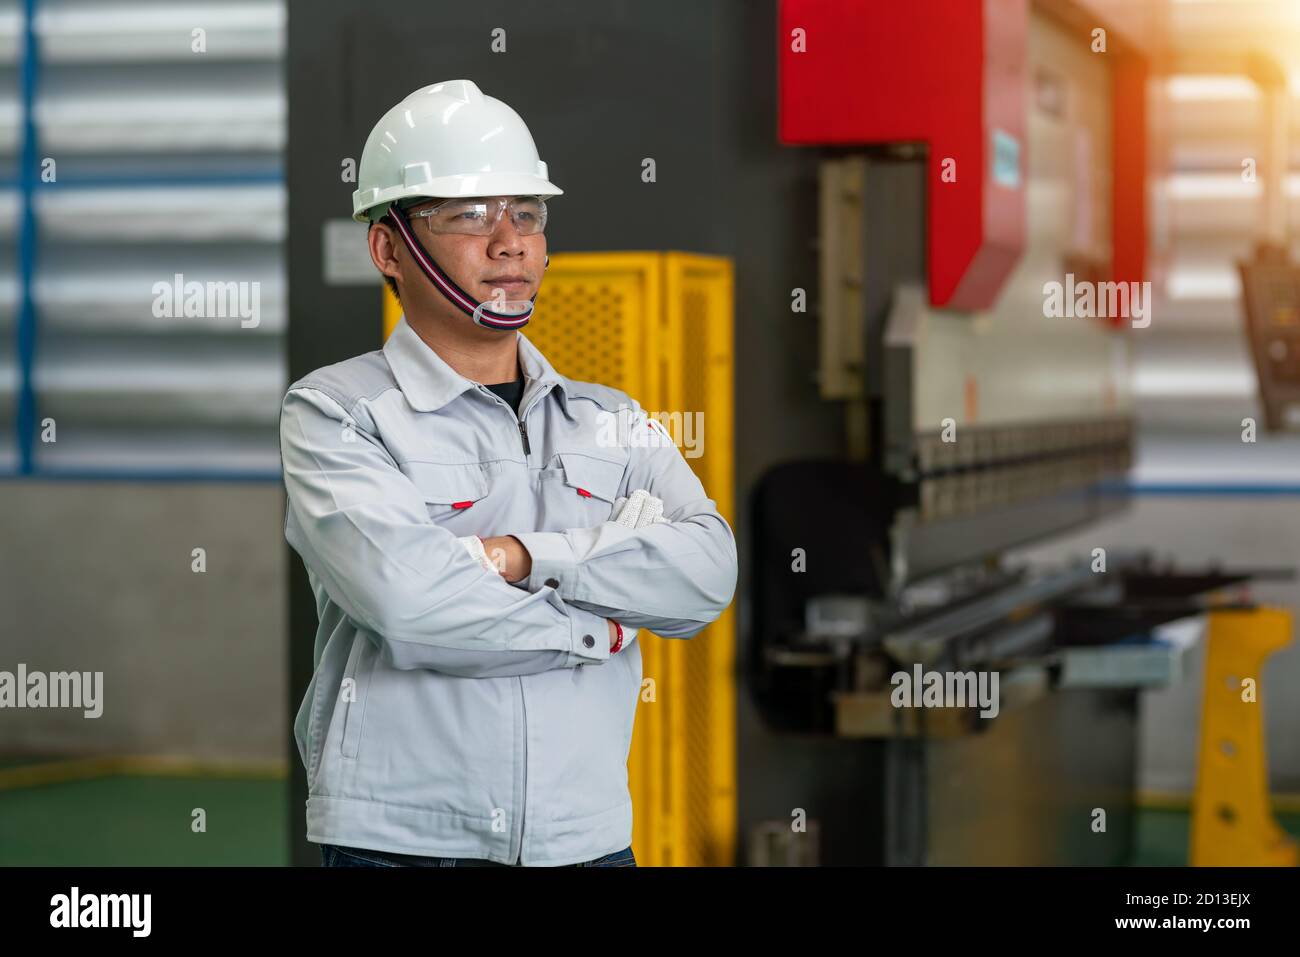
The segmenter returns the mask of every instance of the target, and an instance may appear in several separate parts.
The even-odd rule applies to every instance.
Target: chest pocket
[[[438,521],[470,509],[474,503],[486,497],[490,487],[492,473],[499,463],[445,464],[418,462],[405,462],[400,467],[419,491],[425,502],[431,518]]]
[[[559,452],[541,474],[543,514],[539,516],[544,530],[572,527],[588,527],[610,519],[620,488],[625,467],[623,463],[603,459],[579,452]]]
[[[604,460],[584,453],[562,452],[556,455],[563,473],[563,484],[571,489],[577,496],[595,498],[611,504],[617,499],[624,470],[623,463]]]

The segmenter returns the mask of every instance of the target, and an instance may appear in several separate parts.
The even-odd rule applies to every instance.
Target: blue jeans
[[[323,866],[384,867],[411,866],[431,867],[470,866],[513,866],[483,859],[465,858],[426,857],[323,844],[321,846]],[[637,867],[631,846],[595,859],[568,866]]]

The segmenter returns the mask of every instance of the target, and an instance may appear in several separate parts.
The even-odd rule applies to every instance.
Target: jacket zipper
[[[523,731],[523,759],[522,776],[523,786],[521,791],[518,833],[518,855],[515,863],[522,865],[523,836],[526,812],[528,746],[528,729],[523,676],[517,676],[519,690]],[[542,396],[538,395],[517,417],[519,432],[526,459],[532,454],[525,422],[526,416]]]
[[[525,423],[526,417],[534,406],[546,395],[552,390],[549,386],[545,391],[534,397],[527,407],[517,414],[517,419],[523,448],[526,456],[531,456],[531,449]]]
[[[522,847],[526,809],[528,744],[528,730],[523,676],[517,676],[522,731],[523,757],[521,778],[522,784],[520,795],[518,822],[514,840],[517,844],[518,850],[515,863],[522,865]],[[542,396],[535,396],[529,406],[516,416],[522,445],[526,458],[531,455],[530,444],[524,420],[531,409]],[[500,397],[480,386],[480,390],[491,396],[498,402],[510,409],[509,405]]]
[[[480,386],[480,391],[489,396],[516,415],[518,429],[523,450],[526,457],[531,455],[531,447],[525,423],[526,415],[542,396],[537,396],[521,414],[515,413],[505,401],[484,387]]]

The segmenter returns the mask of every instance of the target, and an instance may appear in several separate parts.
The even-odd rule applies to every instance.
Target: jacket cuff
[[[609,634],[606,619],[589,611],[573,606],[568,606],[572,630],[571,635],[572,641],[568,664],[570,668],[579,665],[601,663],[609,658]]]
[[[578,567],[571,544],[563,532],[535,532],[530,533],[513,533],[529,552],[532,564],[530,575],[516,584],[534,593],[544,587],[553,587],[563,600],[572,600],[576,594]]]

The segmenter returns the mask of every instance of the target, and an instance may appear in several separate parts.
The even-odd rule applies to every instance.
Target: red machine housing
[[[855,0],[781,0],[779,12],[779,141],[791,145],[829,145],[922,142],[929,146],[928,193],[928,263],[931,304],[971,310],[990,307],[1023,250],[1025,239],[1025,145],[1027,0],[926,0],[917,3]]]

